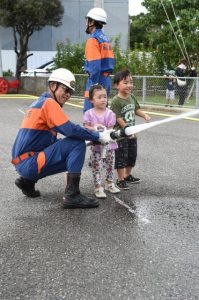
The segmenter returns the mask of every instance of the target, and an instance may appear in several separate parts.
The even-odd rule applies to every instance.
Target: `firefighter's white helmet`
[[[105,9],[99,8],[94,8],[90,10],[89,11],[86,16],[86,18],[90,18],[96,21],[98,21],[104,24],[108,23],[107,22],[107,15],[105,11],[103,10]]]
[[[54,70],[50,76],[48,80],[50,82],[56,82],[64,84],[66,86],[74,91],[75,89],[75,78],[71,71],[68,70],[64,68],[59,68],[55,70]]]

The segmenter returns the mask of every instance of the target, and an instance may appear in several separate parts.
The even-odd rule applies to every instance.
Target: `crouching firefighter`
[[[12,149],[12,162],[15,167],[17,172],[20,176],[15,182],[16,186],[28,197],[36,197],[40,196],[40,192],[35,189],[35,183],[44,177],[63,172],[67,172],[67,185],[63,199],[63,208],[93,208],[99,205],[97,199],[93,199],[81,194],[79,187],[81,172],[84,163],[86,150],[85,140],[92,141],[99,141],[102,143],[107,143],[111,140],[110,136],[110,132],[104,132],[100,133],[86,129],[70,121],[69,116],[65,114],[62,108],[66,101],[68,101],[75,89],[75,77],[68,69],[60,68],[53,71],[48,80],[49,86],[48,91],[44,93],[34,102],[30,106],[23,119]],[[56,138],[58,133],[66,136],[61,139]]]

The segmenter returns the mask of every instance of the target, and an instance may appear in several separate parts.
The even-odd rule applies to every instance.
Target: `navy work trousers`
[[[45,163],[39,172],[38,169],[38,165],[37,158],[40,153],[35,153],[35,155],[24,160],[17,164],[16,167],[17,172],[23,177],[30,180],[38,180],[44,177],[63,172],[74,173],[81,173],[82,168],[84,163],[86,150],[86,146],[85,141],[78,140],[71,138],[64,138],[58,140],[58,141],[46,148],[42,151],[45,158]]]

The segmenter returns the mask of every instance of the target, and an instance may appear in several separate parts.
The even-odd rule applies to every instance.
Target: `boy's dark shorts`
[[[119,169],[127,167],[127,166],[134,167],[136,162],[137,154],[137,138],[132,138],[134,139],[123,139],[119,141],[117,141],[118,145],[118,149],[115,150],[115,169]]]

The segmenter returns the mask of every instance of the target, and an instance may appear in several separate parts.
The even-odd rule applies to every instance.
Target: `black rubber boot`
[[[35,197],[39,197],[40,196],[40,192],[41,191],[35,190],[35,181],[31,181],[22,177],[20,177],[15,180],[16,187],[17,186],[20,190],[21,188],[22,193],[28,197],[35,198]]]
[[[63,208],[71,209],[78,208],[94,208],[99,206],[99,203],[97,199],[95,199],[89,198],[81,194],[79,189],[80,175],[81,174],[68,174],[67,177],[67,186],[65,191],[65,195],[63,198]]]

